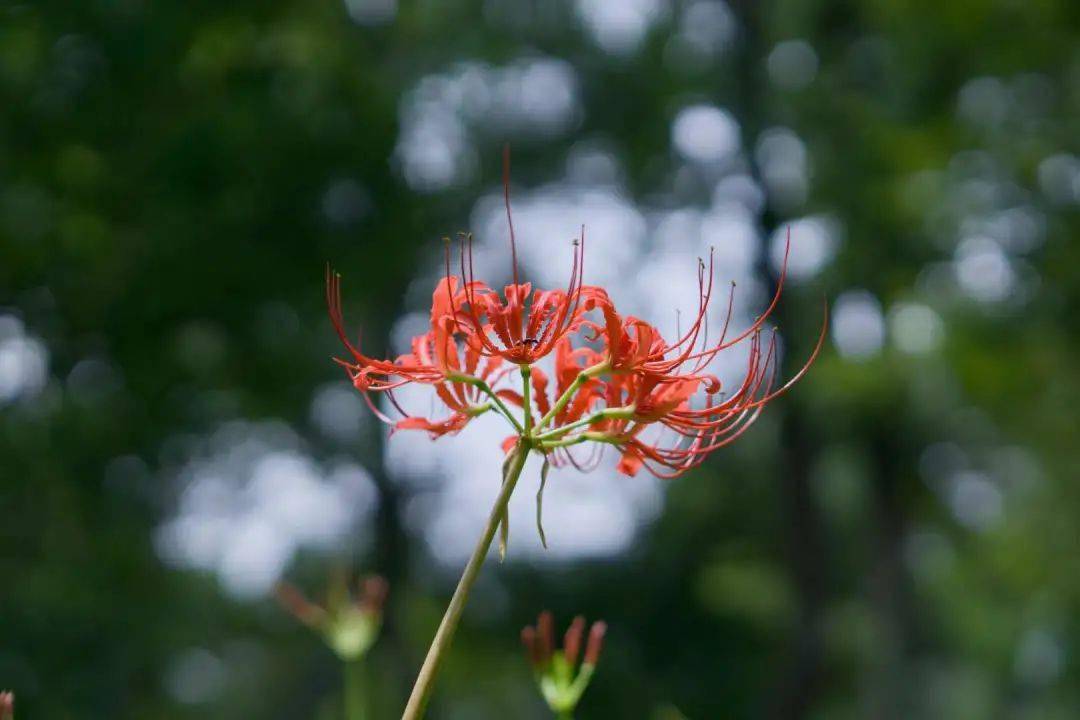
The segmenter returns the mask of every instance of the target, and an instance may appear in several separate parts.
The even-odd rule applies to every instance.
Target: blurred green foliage
[[[545,604],[563,624],[579,612],[611,627],[605,656],[579,711],[582,718],[1072,718],[1080,706],[1078,553],[1080,345],[1080,203],[1055,199],[1040,176],[1048,156],[1080,152],[1080,7],[1069,0],[731,2],[737,30],[725,52],[687,68],[672,68],[670,42],[687,3],[667,3],[633,54],[608,54],[585,32],[571,4],[402,1],[390,23],[354,23],[342,2],[5,1],[0,15],[0,307],[49,349],[49,380],[34,396],[0,405],[0,685],[15,689],[22,718],[334,717],[340,670],[331,655],[269,602],[235,603],[209,577],[162,566],[151,539],[171,500],[156,473],[184,438],[233,417],[280,417],[303,426],[312,388],[340,377],[327,359],[336,343],[322,308],[321,276],[327,260],[348,271],[350,314],[373,353],[382,350],[416,267],[437,262],[440,236],[465,226],[475,198],[498,182],[498,133],[476,138],[477,173],[447,191],[412,191],[394,160],[403,98],[423,77],[470,58],[498,65],[534,53],[567,60],[581,83],[580,125],[560,137],[515,137],[514,178],[527,186],[552,181],[575,140],[600,137],[619,158],[633,199],[654,197],[671,170],[670,122],[686,103],[709,102],[730,109],[748,146],[770,126],[791,127],[805,143],[813,172],[802,213],[831,214],[845,229],[837,256],[814,281],[787,288],[781,318],[792,357],[804,357],[814,336],[814,304],[855,287],[869,290],[886,309],[912,298],[934,306],[945,327],[941,349],[916,356],[887,345],[864,361],[828,349],[807,379],[731,451],[668,487],[665,511],[624,557],[563,565],[490,567],[471,604],[432,709],[431,718],[546,717],[517,644],[517,630]],[[370,657],[381,717],[395,717],[450,592],[417,540],[404,531],[405,496],[382,472],[379,429],[369,425],[352,448],[383,490],[371,552],[353,561],[391,581],[386,630]],[[987,304],[936,291],[967,220],[989,204],[1032,208],[1044,222],[1040,243],[1014,262],[1027,294],[1014,301]],[[993,524],[966,523],[934,458],[959,452],[969,471],[993,478],[1002,510]],[[202,647],[227,669],[220,691],[193,705],[169,688],[179,656]],[[779,88],[766,69],[775,44],[797,37],[810,43],[820,67],[805,88]],[[323,206],[328,185],[341,179],[364,189],[356,211],[328,218]],[[961,95],[979,77],[1009,91],[965,117]],[[323,558],[303,558],[295,574],[317,589],[328,571]],[[792,217],[771,205],[762,219],[768,233]]]

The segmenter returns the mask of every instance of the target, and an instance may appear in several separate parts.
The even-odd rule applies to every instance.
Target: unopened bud
[[[275,593],[281,605],[302,623],[311,627],[319,627],[325,622],[326,614],[324,610],[310,601],[294,586],[281,581],[275,588]]]
[[[351,595],[346,573],[341,569],[331,578],[326,607],[320,606],[308,600],[296,587],[284,582],[277,584],[276,594],[281,604],[296,618],[319,633],[331,649],[344,660],[354,660],[363,656],[377,639],[381,625],[383,607],[389,590],[387,581],[378,575],[367,576],[359,584],[357,596]]]
[[[521,630],[521,639],[524,646],[530,663],[536,670],[541,670],[542,664],[535,628],[531,626],[527,626]]]
[[[546,665],[550,660],[554,649],[554,631],[552,614],[548,611],[544,611],[539,615],[537,625],[538,643],[540,654],[541,662]]]
[[[593,624],[590,630],[585,656],[584,664],[595,666],[597,663],[602,650],[604,638],[607,630],[606,622],[598,621]]]
[[[586,622],[583,616],[576,616],[564,634],[561,653],[554,654],[553,619],[550,612],[544,611],[539,615],[536,627],[528,626],[521,631],[521,639],[533,668],[538,687],[549,708],[560,717],[570,717],[588,686],[595,671],[607,625],[603,621],[594,623],[590,630],[584,650],[584,662],[579,666],[578,661],[582,653]]]
[[[14,716],[14,693],[9,691],[0,692],[0,720],[11,720]]]
[[[382,577],[378,575],[369,575],[363,579],[360,585],[360,595],[359,606],[361,610],[376,616],[380,616],[389,592],[389,583]]]
[[[585,626],[585,618],[579,615],[573,620],[564,637],[564,656],[568,664],[573,667],[576,663],[580,653]]]

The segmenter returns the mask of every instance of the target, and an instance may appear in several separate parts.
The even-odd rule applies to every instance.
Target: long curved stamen
[[[777,286],[772,299],[769,305],[748,329],[729,341],[719,343],[708,352],[715,354],[736,344],[760,328],[775,309],[781,297],[786,277],[791,244],[789,227],[787,233],[786,245],[781,270],[777,280]]]
[[[699,258],[698,267],[699,306],[695,319],[685,334],[677,333],[680,337],[678,341],[665,347],[664,354],[688,344],[684,354],[689,354],[696,345],[697,339],[706,320],[708,308],[712,297],[714,276],[714,250],[710,247],[708,281],[706,285],[704,274],[704,263]],[[681,364],[679,358],[668,362]]]
[[[584,226],[583,224],[580,242],[575,239],[571,276],[564,296],[559,304],[558,316],[547,324],[538,343],[534,354],[538,357],[546,355],[571,327],[579,309],[583,283],[584,243]]]
[[[784,385],[758,401],[761,404],[767,403],[785,393],[799,381],[809,370],[811,366],[815,361],[823,347],[829,325],[828,320],[828,304],[825,300],[823,311],[823,320],[822,327],[819,333],[819,337],[814,348],[806,362],[802,366]]]
[[[326,264],[326,299],[331,322],[338,337],[358,362],[363,362],[368,359],[352,344],[345,331],[342,308],[340,284],[341,276],[333,271],[329,263]]]
[[[460,257],[461,273],[464,284],[465,299],[468,305],[468,310],[473,326],[473,331],[470,335],[476,338],[485,354],[490,356],[499,354],[498,349],[488,336],[477,307],[475,280],[472,253],[472,234],[466,234],[462,241],[462,247]]]
[[[721,330],[721,335],[718,344],[723,344],[726,337],[733,314],[733,307],[734,293],[736,285],[732,280],[727,312],[723,326]],[[698,373],[710,363],[702,357],[696,362],[693,372]]]
[[[456,328],[458,332],[466,335],[468,334],[462,329],[458,315],[459,311],[455,304],[456,300],[451,281],[451,258],[450,237],[444,237],[444,246],[445,278],[446,279],[449,298],[450,298],[451,312]],[[463,285],[467,283],[463,276],[461,279]]]
[[[519,279],[517,258],[516,251],[516,242],[512,219],[510,200],[510,148],[509,143],[505,143],[503,149],[503,178],[504,200],[506,211],[510,238],[513,279],[515,285],[520,285]]]
[[[578,275],[576,286],[572,293],[574,299],[574,305],[569,314],[571,324],[579,311],[584,285],[584,275],[585,237],[585,227],[584,223],[581,227],[580,246],[576,248],[575,257],[575,263]],[[571,295],[568,291],[568,300]]]
[[[648,364],[647,369],[654,372],[669,372],[687,362],[693,360],[698,361],[697,367],[703,367],[711,362],[720,352],[737,344],[759,330],[775,309],[780,299],[785,281],[790,251],[790,228],[789,228],[781,271],[777,281],[777,286],[769,305],[754,321],[749,327],[733,338],[726,341],[722,340],[712,347],[696,352],[684,353],[675,359],[660,361]]]
[[[361,392],[362,396],[365,402],[376,417],[381,421],[389,425],[394,425],[395,421],[383,413],[374,403],[371,399],[369,393],[365,392]]]

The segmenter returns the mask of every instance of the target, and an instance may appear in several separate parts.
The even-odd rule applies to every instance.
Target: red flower
[[[593,331],[593,341],[603,339],[607,351],[606,362],[610,370],[615,373],[623,373],[632,372],[644,366],[647,361],[662,359],[666,346],[660,333],[657,329],[645,321],[632,316],[621,317],[607,293],[603,289],[590,287],[587,292],[592,306],[598,307],[602,311],[603,323],[587,320],[581,323]]]
[[[460,431],[470,419],[490,409],[484,402],[483,384],[495,378],[502,362],[500,358],[481,358],[481,354],[469,345],[461,348],[454,336],[453,298],[462,296],[456,278],[447,278],[440,282],[433,293],[431,328],[428,332],[413,338],[410,353],[401,355],[392,362],[374,359],[364,355],[349,341],[344,329],[340,300],[340,277],[327,269],[327,298],[332,322],[340,338],[352,356],[352,361],[336,358],[377,416],[398,429],[423,429],[435,437]],[[408,415],[399,405],[393,395],[393,390],[409,383],[432,385],[438,397],[452,413],[448,417],[438,420]],[[389,418],[371,402],[368,392],[384,392],[404,417],[396,421]]]
[[[464,282],[462,297],[453,297],[448,315],[453,318],[456,331],[464,335],[469,345],[485,356],[502,358],[517,365],[531,365],[550,353],[564,337],[579,326],[584,313],[592,307],[582,286],[583,270],[584,232],[582,238],[574,243],[572,268],[566,290],[533,290],[531,283],[518,281],[516,261],[514,267],[514,284],[505,286],[502,296],[485,284],[476,280],[473,272],[471,235],[463,238],[461,256],[461,276]],[[447,266],[447,280],[452,279]]]
[[[774,388],[777,371],[775,335],[769,340],[767,349],[763,349],[760,332],[752,335],[747,369],[740,387],[726,399],[717,400],[717,393],[706,392],[700,406],[694,407],[691,402],[703,384],[719,383],[715,378],[639,373],[626,376],[615,376],[606,383],[606,406],[617,410],[602,411],[590,430],[564,442],[593,440],[613,444],[620,448],[621,456],[617,469],[626,475],[635,475],[643,466],[658,477],[674,477],[699,464],[712,452],[732,442],[744,433],[758,417],[764,405],[786,391],[804,375],[822,347],[825,335],[824,326],[816,346],[806,364],[782,387]]]
[[[620,453],[618,471],[633,476],[643,467],[659,477],[674,477],[701,463],[709,454],[740,437],[769,403],[803,376],[823,346],[827,320],[807,363],[786,383],[777,388],[778,362],[775,334],[763,342],[762,328],[777,305],[784,285],[789,244],[774,296],[765,310],[742,331],[729,337],[735,297],[732,285],[719,339],[708,340],[707,319],[714,292],[713,260],[698,263],[698,309],[690,326],[673,341],[666,341],[657,328],[641,318],[620,315],[605,289],[583,285],[583,241],[575,244],[570,278],[566,290],[541,290],[519,281],[508,190],[506,196],[514,279],[501,296],[473,275],[471,236],[463,239],[459,277],[451,275],[448,249],[445,275],[433,293],[429,330],[413,339],[411,351],[391,361],[367,357],[348,339],[342,319],[339,277],[327,271],[327,297],[332,321],[351,358],[337,360],[377,414],[397,430],[418,429],[436,437],[461,431],[473,417],[494,410],[508,420],[515,433],[502,443],[505,453],[518,445],[541,452],[551,464],[591,468],[600,461],[604,447],[614,445]],[[434,418],[408,414],[394,396],[394,390],[409,384],[428,386],[447,412]],[[742,344],[748,345],[747,365],[740,385],[728,393],[710,366],[721,353]],[[382,392],[401,417],[391,420],[368,399],[371,392]],[[592,455],[577,458],[575,445],[592,443]],[[536,363],[553,354],[553,377]]]

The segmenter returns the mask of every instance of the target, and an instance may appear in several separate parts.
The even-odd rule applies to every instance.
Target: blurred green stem
[[[366,667],[362,658],[344,662],[343,669],[345,720],[372,720],[370,689],[367,679]]]
[[[570,710],[559,712],[556,716],[557,720],[574,720],[573,714]]]
[[[466,603],[470,591],[478,575],[480,568],[490,549],[491,544],[522,470],[530,448],[528,442],[523,440],[514,451],[508,472],[481,536],[467,564],[426,656],[401,720],[418,720],[423,717],[440,666],[448,650]]]

